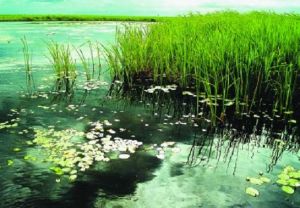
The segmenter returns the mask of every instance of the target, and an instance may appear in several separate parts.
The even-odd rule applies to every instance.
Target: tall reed
[[[52,64],[52,66],[54,70],[56,78],[56,91],[61,92],[63,92],[67,94],[72,94],[75,83],[77,77],[76,66],[75,62],[72,57],[69,45],[61,45],[57,43],[53,42],[52,42],[48,44],[48,48],[50,55],[49,59]]]
[[[274,108],[283,111],[291,108],[298,70],[300,66],[300,27],[299,16],[288,14],[278,14],[262,12],[254,12],[243,14],[235,12],[219,12],[205,15],[196,14],[170,19],[154,24],[148,24],[147,27],[127,26],[117,31],[117,43],[106,49],[108,63],[113,77],[123,80],[127,85],[131,86],[139,75],[146,72],[158,85],[167,81],[179,84],[183,88],[194,86],[198,96],[204,92],[207,98],[207,102],[214,118],[217,119],[217,105],[221,104],[222,114],[230,104],[234,103],[236,112],[249,111],[255,106],[257,107],[261,100],[267,103],[274,103]],[[223,99],[220,104],[219,99]]]
[[[22,52],[23,50],[24,65],[26,80],[26,85],[28,93],[31,94],[33,93],[35,87],[34,82],[33,76],[32,73],[32,57],[29,51],[28,43],[26,37],[24,36],[21,40],[23,47]]]
[[[75,48],[81,62],[82,67],[86,76],[86,80],[89,81],[90,81],[95,78],[100,79],[102,71],[101,56],[101,46],[98,42],[94,43],[93,44],[90,40],[86,43],[88,44],[89,52],[89,58],[83,50],[79,48]]]

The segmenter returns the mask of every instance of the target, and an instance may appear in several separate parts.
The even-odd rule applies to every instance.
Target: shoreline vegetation
[[[240,13],[236,12],[217,12],[205,15],[195,14],[174,18],[144,27],[127,27],[123,30],[117,31],[116,43],[106,50],[109,64],[113,79],[123,81],[125,89],[131,89],[138,85],[145,86],[145,82],[151,87],[149,92],[154,93],[157,87],[175,84],[186,94],[196,98],[198,109],[205,104],[213,121],[226,115],[227,108],[234,108],[234,112],[238,114],[260,109],[268,104],[268,111],[289,116],[298,105],[296,87],[299,80],[300,54],[300,26],[299,15],[289,14],[280,14],[265,12]]]
[[[18,15],[10,14],[0,14],[0,22],[6,22],[27,21],[31,22],[40,21],[116,21],[137,22],[156,22],[164,19],[173,18],[171,17],[147,16],[125,16],[93,15],[69,15],[55,14],[51,15],[47,14],[43,15],[28,15],[16,14]]]
[[[101,45],[114,83],[122,83],[120,90],[124,92],[138,88],[142,89],[141,94],[156,94],[160,91],[168,92],[174,91],[177,98],[189,96],[195,105],[196,115],[209,117],[214,124],[218,121],[224,122],[226,115],[238,115],[255,113],[264,111],[273,116],[277,114],[283,116],[291,122],[296,123],[291,118],[300,104],[298,97],[300,60],[300,16],[293,14],[279,14],[267,12],[255,12],[243,13],[227,11],[205,14],[189,14],[185,16],[151,18],[153,17],[110,17],[110,21],[159,21],[155,24],[139,25],[133,26],[129,24],[116,29],[116,42],[111,45],[105,46]],[[71,93],[74,80],[69,80],[69,67],[74,68],[69,49],[60,52],[57,47],[54,65],[61,66],[59,76],[60,81],[66,78],[66,91]],[[59,15],[49,16],[41,16],[31,16],[32,21],[56,21],[60,18],[65,21],[96,21],[96,19],[103,21],[108,17],[100,16],[63,16]],[[82,52],[76,51],[81,58],[82,64],[89,82],[91,76],[88,61],[95,61],[86,59]],[[17,16],[15,20],[20,20],[21,16]],[[95,64],[92,64],[94,73]],[[94,57],[92,52],[90,57]]]

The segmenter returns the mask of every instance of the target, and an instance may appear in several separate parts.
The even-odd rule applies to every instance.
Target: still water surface
[[[290,151],[285,151],[269,172],[272,152],[276,151],[268,142],[273,139],[284,138],[291,136],[279,130],[276,135],[267,129],[253,134],[241,135],[247,142],[237,139],[233,143],[227,141],[224,135],[233,136],[232,130],[211,133],[205,124],[195,128],[192,115],[174,116],[174,109],[167,107],[157,111],[156,104],[148,101],[133,101],[129,99],[116,98],[107,95],[110,82],[109,74],[104,70],[97,88],[86,93],[83,78],[79,79],[74,97],[71,102],[55,99],[52,91],[54,82],[53,73],[47,58],[47,42],[52,40],[61,43],[68,43],[77,47],[81,47],[83,51],[88,51],[87,41],[98,41],[106,45],[114,42],[116,25],[121,27],[121,23],[15,23],[0,23],[0,123],[18,124],[12,127],[0,129],[0,207],[57,208],[76,207],[130,207],[158,208],[163,207],[194,208],[199,207],[279,207],[300,207],[300,193],[297,189],[295,194],[290,196],[282,192],[276,182],[277,176],[285,166],[290,165],[300,169],[298,146],[294,144]],[[117,153],[110,155],[110,161],[95,162],[83,171],[78,170],[75,180],[70,181],[67,175],[55,174],[55,171],[50,170],[53,164],[47,160],[49,148],[34,142],[36,128],[45,131],[63,131],[69,129],[82,133],[79,139],[78,148],[90,142],[84,135],[90,131],[92,123],[97,122],[103,123],[105,135],[135,141],[144,143],[130,153],[129,159],[120,159]],[[39,94],[33,96],[26,96],[25,78],[22,49],[20,38],[26,36],[33,58],[33,74]],[[201,153],[192,166],[187,164],[189,154],[195,139],[201,142]],[[253,185],[246,181],[246,177],[257,177],[260,172],[272,180],[269,184]],[[245,192],[246,187],[254,187],[260,191],[260,197],[249,197]],[[58,136],[57,141],[66,136]]]

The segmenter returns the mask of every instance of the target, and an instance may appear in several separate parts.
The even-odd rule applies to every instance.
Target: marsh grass
[[[87,44],[88,44],[89,56],[87,56],[85,52],[80,48],[78,48],[74,47],[74,48],[78,55],[85,75],[88,82],[92,80],[93,79],[100,79],[102,72],[101,53],[101,44],[97,42],[93,43],[90,41],[88,41]]]
[[[21,41],[23,46],[22,51],[23,51],[24,65],[26,80],[27,93],[32,94],[35,88],[34,81],[32,73],[32,57],[30,53],[27,40],[25,36],[21,39]]]
[[[48,48],[50,55],[49,59],[51,63],[55,73],[56,82],[55,87],[56,91],[60,93],[62,92],[66,94],[66,95],[70,95],[73,93],[76,80],[77,76],[77,72],[75,61],[72,57],[69,45],[61,45],[57,43],[53,42],[52,42],[48,44]]]
[[[187,16],[168,19],[158,23],[140,27],[125,26],[122,30],[117,30],[117,43],[106,49],[107,59],[113,78],[122,80],[128,87],[133,86],[136,80],[145,77],[153,79],[153,83],[159,84],[174,83],[179,84],[181,88],[194,87],[199,100],[199,95],[204,92],[212,118],[215,122],[221,114],[225,112],[229,100],[234,103],[235,113],[250,112],[254,107],[259,108],[261,103],[274,103],[272,107],[281,113],[292,108],[293,98],[300,61],[299,45],[300,39],[300,18],[296,15],[255,12],[244,14],[233,12],[219,12],[205,15],[192,14]]]

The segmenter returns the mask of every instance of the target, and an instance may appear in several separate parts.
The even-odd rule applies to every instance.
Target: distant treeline
[[[165,17],[149,16],[117,16],[85,15],[58,15],[60,14],[54,15],[12,15],[0,14],[0,21],[4,22],[15,21],[134,21],[151,22],[155,22],[162,19],[165,19]]]

